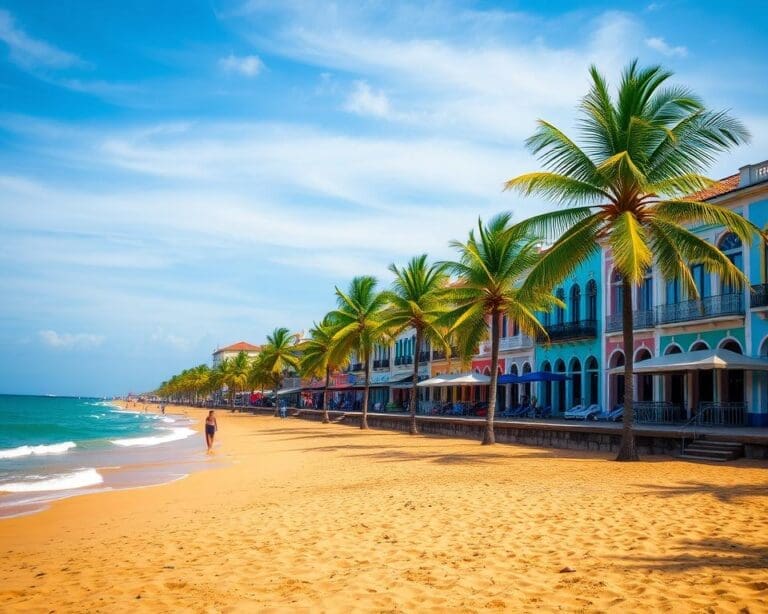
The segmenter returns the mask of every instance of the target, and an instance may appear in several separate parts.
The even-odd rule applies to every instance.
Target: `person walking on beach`
[[[209,455],[212,451],[212,448],[215,434],[217,430],[217,423],[215,415],[213,410],[210,410],[208,415],[205,421],[205,432],[207,448],[207,452]]]

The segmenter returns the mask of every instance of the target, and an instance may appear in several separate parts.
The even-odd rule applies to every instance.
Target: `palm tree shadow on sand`
[[[745,497],[768,497],[768,483],[762,484],[741,484],[727,485],[688,481],[673,486],[649,485],[638,485],[644,489],[640,494],[657,496],[663,498],[668,498],[680,496],[701,495],[709,495],[724,503],[733,503]]]
[[[768,546],[760,545],[749,545],[722,538],[706,538],[698,541],[685,540],[671,549],[670,555],[662,557],[640,556],[618,556],[613,558],[621,559],[631,569],[640,569],[677,572],[682,572],[705,568],[738,569],[763,569],[768,567]],[[759,586],[753,586],[757,590],[768,590],[768,577],[765,582],[758,582]]]

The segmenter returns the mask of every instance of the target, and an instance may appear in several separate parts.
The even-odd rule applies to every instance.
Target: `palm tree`
[[[290,333],[287,328],[281,327],[273,330],[272,334],[267,336],[267,342],[262,351],[264,368],[271,378],[274,387],[275,397],[275,417],[279,414],[278,391],[282,384],[285,374],[290,371],[296,371],[299,367],[299,354],[297,344],[297,336]]]
[[[453,323],[451,329],[458,341],[459,354],[463,357],[474,355],[479,344],[488,337],[490,324],[491,356],[491,376],[486,426],[482,443],[488,445],[495,443],[494,422],[498,373],[498,359],[501,316],[506,315],[516,322],[522,332],[533,337],[546,337],[546,332],[536,317],[535,311],[545,311],[561,303],[549,293],[536,286],[520,287],[526,274],[541,256],[536,238],[524,239],[511,231],[510,214],[499,214],[486,225],[478,219],[477,235],[472,230],[466,243],[452,241],[450,245],[459,251],[460,261],[446,263],[448,269],[458,276],[458,282],[446,288],[445,295],[454,306],[443,320]]]
[[[346,293],[336,287],[337,309],[332,311],[330,315],[339,326],[331,339],[337,348],[338,356],[349,356],[354,352],[363,360],[365,376],[361,423],[360,429],[368,429],[367,416],[370,379],[369,363],[374,344],[386,337],[383,327],[383,310],[386,305],[386,296],[376,290],[377,280],[370,276],[358,276],[351,281],[349,289]]]
[[[428,265],[426,253],[411,259],[405,267],[399,268],[393,264],[388,268],[395,276],[391,291],[385,293],[385,298],[390,305],[384,313],[384,328],[394,335],[408,328],[413,328],[415,332],[410,410],[410,434],[417,434],[416,412],[418,401],[418,375],[420,350],[424,340],[434,345],[442,345],[448,353],[450,349],[445,339],[445,330],[441,323],[449,311],[448,304],[445,299],[445,288],[448,280],[444,263]]]
[[[327,314],[319,324],[315,323],[313,327],[309,332],[309,338],[302,343],[302,354],[300,366],[301,372],[308,377],[325,377],[323,393],[323,416],[322,420],[324,424],[329,422],[328,409],[328,392],[331,371],[339,367],[345,362],[343,358],[338,356],[337,344],[332,341],[337,328],[331,314]]]
[[[635,59],[623,72],[616,97],[612,98],[607,82],[594,66],[590,68],[591,87],[579,106],[582,142],[580,146],[553,125],[540,119],[535,133],[527,141],[527,145],[548,170],[521,175],[507,182],[506,189],[515,189],[526,195],[535,194],[568,206],[564,209],[535,216],[520,223],[515,232],[538,234],[555,242],[530,271],[526,284],[554,287],[605,244],[611,248],[617,271],[622,275],[624,367],[624,411],[622,441],[617,460],[637,460],[633,429],[633,324],[632,291],[655,261],[665,280],[681,279],[691,297],[698,297],[698,290],[687,265],[698,262],[730,283],[745,283],[745,276],[716,248],[691,232],[687,226],[699,223],[724,226],[748,244],[757,228],[730,210],[685,196],[711,186],[714,182],[702,174],[718,154],[748,140],[748,132],[741,123],[724,112],[706,110],[701,100],[686,88],[664,85],[672,74],[659,67],[639,68]]]
[[[261,390],[261,396],[264,397],[264,390],[267,384],[272,384],[272,379],[268,370],[265,364],[264,354],[260,353],[252,360],[248,376],[248,385],[252,390],[257,388]]]

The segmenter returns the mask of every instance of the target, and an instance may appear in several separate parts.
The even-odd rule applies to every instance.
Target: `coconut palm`
[[[684,87],[665,85],[672,74],[659,67],[639,68],[636,59],[623,72],[615,98],[611,95],[607,82],[594,66],[590,68],[591,86],[579,106],[582,143],[578,144],[553,125],[542,120],[526,144],[548,170],[521,175],[507,182],[506,189],[515,189],[526,195],[538,195],[566,205],[565,209],[535,216],[520,223],[514,232],[521,234],[533,233],[555,241],[530,271],[526,284],[555,287],[604,244],[611,249],[615,266],[622,278],[624,366],[624,411],[622,441],[617,460],[637,460],[633,429],[633,324],[632,293],[654,261],[665,280],[680,279],[692,298],[699,295],[688,265],[698,262],[730,283],[745,283],[745,276],[716,248],[691,232],[688,226],[700,223],[724,226],[749,244],[756,229],[739,215],[727,209],[685,196],[711,186],[714,182],[702,174],[718,154],[748,140],[744,125],[724,112],[707,110],[699,98]]]
[[[446,289],[444,296],[455,305],[442,320],[452,323],[451,330],[457,340],[460,357],[468,357],[475,353],[480,342],[488,338],[490,325],[491,355],[491,375],[486,426],[482,443],[486,445],[495,443],[494,422],[498,373],[498,359],[501,316],[506,315],[517,323],[522,332],[533,337],[545,337],[546,333],[536,316],[536,311],[545,311],[561,303],[547,291],[535,286],[520,287],[526,274],[541,256],[536,238],[525,239],[510,231],[510,214],[499,214],[486,224],[479,220],[476,235],[473,229],[465,243],[452,241],[450,245],[459,251],[459,261],[446,263],[447,269],[458,276],[458,281]]]
[[[308,377],[324,377],[323,400],[323,423],[329,423],[328,408],[328,392],[331,371],[342,366],[345,361],[343,356],[338,356],[337,344],[333,343],[333,337],[337,329],[337,325],[330,314],[327,314],[319,324],[315,323],[309,332],[309,338],[302,343],[302,354],[300,366],[302,374]]]
[[[279,412],[278,393],[287,372],[299,370],[299,349],[297,345],[297,335],[290,333],[286,327],[274,328],[272,333],[267,336],[267,342],[262,351],[264,369],[272,379],[275,395],[275,417]]]
[[[251,390],[256,389],[260,389],[262,398],[264,397],[264,391],[266,386],[272,384],[272,379],[266,366],[263,353],[259,353],[252,361],[248,375],[248,385]]]
[[[410,404],[410,434],[417,434],[416,412],[418,401],[418,375],[420,350],[424,341],[444,347],[449,354],[450,348],[445,338],[445,326],[440,323],[445,319],[449,309],[444,293],[448,278],[445,272],[445,264],[439,263],[429,265],[426,253],[411,259],[406,266],[399,268],[393,264],[388,268],[395,276],[391,291],[385,292],[385,297],[389,305],[384,314],[383,326],[390,334],[395,335],[410,327],[415,330],[415,341],[413,353],[413,373]]]
[[[329,314],[339,326],[333,336],[332,341],[336,346],[338,356],[348,357],[354,352],[364,363],[364,390],[360,429],[368,429],[367,416],[370,380],[370,358],[374,345],[386,337],[383,327],[383,310],[386,305],[386,296],[376,290],[377,280],[370,276],[358,276],[351,281],[348,291],[344,292],[336,286],[337,308]]]

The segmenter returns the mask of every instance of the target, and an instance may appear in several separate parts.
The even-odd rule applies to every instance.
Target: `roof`
[[[247,352],[252,351],[261,351],[263,347],[254,345],[241,341],[226,347],[220,348],[215,351],[214,354],[217,354],[225,352],[238,352],[243,351]]]
[[[694,193],[688,196],[691,200],[706,200],[729,193],[738,189],[740,180],[740,173],[736,173],[736,174],[723,178],[711,186],[703,190]]]
[[[690,371],[720,369],[732,369],[752,371],[768,371],[768,360],[749,357],[721,348],[719,349],[699,350],[682,353],[669,354],[634,363],[633,373],[637,374],[646,373],[663,373],[681,371]],[[608,373],[620,373],[624,371],[624,366],[612,368]]]

